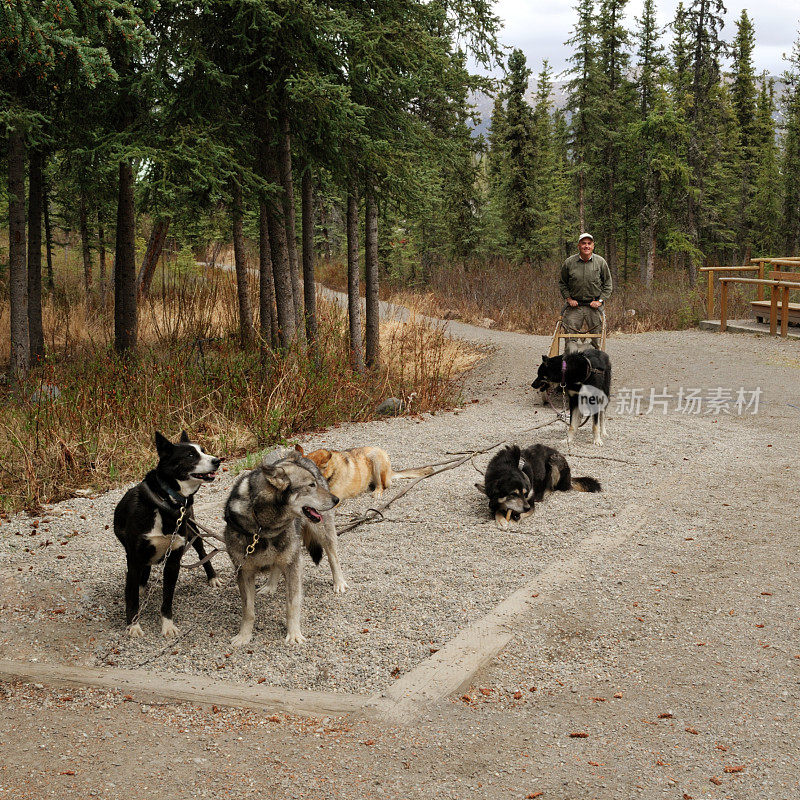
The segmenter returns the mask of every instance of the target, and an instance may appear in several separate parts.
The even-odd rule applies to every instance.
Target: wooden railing
[[[732,273],[753,272],[757,273],[758,279],[764,279],[765,262],[750,266],[705,267],[698,271],[707,273],[708,278],[707,291],[707,318],[712,319],[714,315],[715,298],[714,279],[716,273]],[[758,291],[758,300],[764,300],[764,291],[763,286],[759,286]]]
[[[732,273],[755,272],[759,281],[764,279],[766,265],[777,266],[800,266],[800,256],[796,257],[759,257],[750,259],[751,264],[744,266],[721,266],[700,268],[699,272],[706,272],[708,277],[707,290],[707,318],[712,319],[714,315],[715,298],[714,283],[714,277],[716,273]],[[757,294],[757,300],[764,300],[764,285],[758,285]]]
[[[777,315],[779,309],[781,314],[781,336],[786,338],[788,331],[789,303],[789,291],[794,290],[800,290],[800,282],[792,282],[781,280],[729,277],[721,277],[719,280],[721,287],[720,331],[724,332],[727,328],[727,292],[729,283],[738,283],[758,285],[762,293],[765,286],[769,286],[771,290],[770,307],[770,334],[775,335],[777,331]],[[779,292],[781,296],[781,302],[779,307],[778,300]],[[799,262],[790,262],[796,264]]]

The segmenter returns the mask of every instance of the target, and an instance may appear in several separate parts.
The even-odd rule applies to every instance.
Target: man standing
[[[566,333],[583,333],[585,323],[587,332],[600,334],[602,330],[602,318],[604,302],[612,295],[612,278],[607,262],[601,257],[594,254],[594,237],[588,233],[582,233],[579,238],[579,253],[567,258],[562,267],[559,283],[561,293],[567,304],[562,316],[562,325]],[[565,351],[572,352],[578,349],[577,339],[568,339]],[[592,338],[591,342],[594,347],[599,349],[600,345],[597,338]]]

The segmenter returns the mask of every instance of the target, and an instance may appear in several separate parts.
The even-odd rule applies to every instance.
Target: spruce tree
[[[756,113],[756,86],[753,53],[755,38],[754,27],[745,9],[736,23],[737,32],[732,44],[732,75],[731,100],[735,116],[738,139],[736,157],[737,199],[735,215],[736,242],[739,258],[744,265],[749,260],[755,243],[753,234],[751,207],[755,190],[755,176],[757,168]]]
[[[624,131],[633,119],[633,88],[628,76],[630,56],[628,52],[629,34],[623,25],[626,0],[601,0],[596,23],[598,38],[597,50],[598,66],[602,82],[602,91],[598,100],[599,114],[598,137],[594,151],[593,189],[595,218],[600,227],[602,244],[614,280],[618,281],[618,199],[619,185],[632,167],[628,160],[632,154],[624,147]]]
[[[690,283],[694,285],[706,245],[704,227],[709,216],[716,211],[709,206],[704,206],[703,200],[709,168],[715,147],[717,132],[714,128],[714,122],[719,110],[712,107],[723,96],[715,92],[720,80],[720,57],[725,51],[725,45],[720,37],[725,9],[722,0],[693,0],[686,10],[687,35],[690,52],[690,67],[691,80],[687,88],[688,94],[689,135],[688,162],[691,169],[691,183],[687,206],[687,234],[692,245],[691,251],[687,252]]]
[[[571,76],[567,84],[568,98],[568,108],[572,116],[572,147],[574,154],[574,170],[577,187],[578,217],[580,230],[585,231],[587,227],[587,183],[593,157],[593,143],[598,135],[599,123],[598,103],[603,90],[597,62],[597,35],[594,17],[594,0],[580,0],[576,7],[577,21],[572,35],[565,44],[573,46],[574,54],[567,60],[571,65],[567,73]]]
[[[796,255],[800,246],[800,39],[798,37],[788,58],[789,67],[783,74],[785,89],[783,99],[783,157],[782,162],[783,190],[783,204],[782,219],[784,255]]]
[[[757,101],[756,121],[754,131],[755,153],[754,159],[755,163],[754,187],[749,224],[752,231],[754,251],[756,255],[764,256],[777,255],[782,245],[780,234],[781,214],[781,183],[780,166],[774,118],[775,107],[774,92],[774,82],[763,73]]]
[[[657,92],[660,91],[660,81],[663,77],[666,63],[663,46],[659,43],[660,33],[657,25],[655,4],[654,0],[645,0],[641,18],[636,18],[637,26],[636,37],[638,41],[636,68],[637,75],[636,88],[638,96],[638,122],[644,122],[653,111]],[[639,259],[640,278],[648,287],[652,281],[653,259],[652,255],[654,223],[659,215],[654,218],[647,197],[650,184],[648,173],[651,168],[650,157],[646,149],[637,147],[635,132],[637,126],[633,125],[628,129],[629,139],[627,145],[633,153],[638,152],[638,159],[634,158],[635,180],[640,207],[638,217]]]
[[[534,225],[532,189],[533,173],[533,156],[532,149],[533,117],[531,108],[525,98],[531,72],[526,63],[526,59],[521,50],[515,49],[508,58],[508,72],[505,89],[506,103],[504,135],[502,146],[505,157],[505,164],[501,184],[502,208],[509,242],[516,257],[525,258],[529,256],[530,235]]]

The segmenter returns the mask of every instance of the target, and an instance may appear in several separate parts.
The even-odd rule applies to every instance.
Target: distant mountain
[[[481,119],[480,123],[473,128],[473,133],[476,137],[480,135],[487,136],[490,127],[492,110],[494,105],[494,97],[480,93],[472,96],[471,101],[477,109]],[[566,107],[567,100],[566,81],[558,81],[553,83],[551,93],[552,109],[562,109]],[[536,82],[530,81],[526,99],[532,106],[535,102]]]

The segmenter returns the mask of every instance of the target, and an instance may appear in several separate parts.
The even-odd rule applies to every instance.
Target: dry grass
[[[399,304],[412,304],[422,312],[431,316],[452,318],[499,329],[550,336],[563,307],[558,290],[559,266],[535,268],[503,261],[497,261],[487,265],[466,270],[454,266],[433,268],[429,290],[420,294],[400,288],[390,293],[390,299]],[[681,329],[693,326],[705,317],[705,289],[700,287],[691,288],[685,275],[661,272],[651,290],[645,290],[633,279],[615,289],[614,294],[606,309],[609,330],[633,333],[657,330]],[[729,319],[750,317],[748,302],[755,292],[742,285],[732,285],[729,301]]]
[[[0,509],[17,510],[67,498],[80,489],[102,490],[140,478],[153,465],[153,430],[175,437],[184,428],[212,453],[232,457],[343,421],[370,419],[379,403],[389,395],[404,398],[415,412],[453,406],[459,399],[464,370],[470,363],[438,328],[419,319],[382,328],[384,367],[358,376],[350,368],[345,312],[318,298],[320,337],[317,355],[299,347],[284,357],[261,362],[258,352],[243,352],[237,345],[237,308],[233,274],[214,272],[206,276],[186,276],[159,289],[141,308],[137,357],[119,360],[113,353],[111,315],[78,299],[80,281],[64,281],[58,295],[47,299],[44,312],[48,356],[24,384],[0,388]],[[8,307],[0,313],[0,349],[8,359]]]

